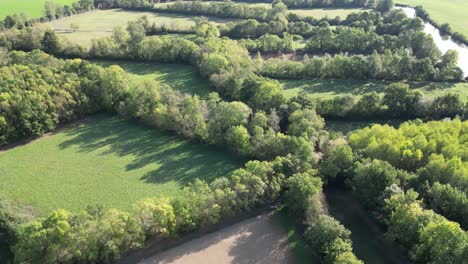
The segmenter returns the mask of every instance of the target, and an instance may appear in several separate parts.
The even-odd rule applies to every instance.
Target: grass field
[[[2,20],[8,15],[24,13],[31,18],[38,18],[44,15],[44,5],[47,0],[0,0],[0,20]],[[52,2],[60,4],[71,4],[75,0],[55,0]]]
[[[385,87],[389,83],[385,81],[337,80],[306,79],[304,80],[279,80],[283,87],[285,96],[289,98],[296,95],[301,91],[304,90],[315,95],[316,96],[324,98],[330,98],[339,95],[344,95],[349,94],[359,96],[366,93],[374,91],[382,93]],[[410,87],[412,88],[421,90],[426,96],[433,97],[445,94],[445,93],[450,92],[459,94],[464,99],[468,99],[468,83],[410,83]]]
[[[348,8],[350,9],[336,8],[318,8],[314,9],[289,9],[289,12],[294,13],[300,16],[311,16],[316,18],[319,19],[326,17],[331,18],[340,17],[341,19],[345,19],[348,15],[352,13],[359,12],[368,11],[368,9],[363,9],[355,8],[357,9]]]
[[[461,33],[468,37],[468,1],[466,0],[396,0],[395,2],[399,4],[404,4],[412,6],[416,6],[420,5],[424,7],[431,17],[440,24],[445,23],[449,23],[452,29],[457,32]]]
[[[86,208],[89,205],[102,205],[107,208],[129,209],[134,202],[146,197],[174,197],[181,194],[181,187],[198,178],[209,181],[221,176],[228,176],[235,169],[241,166],[241,161],[221,150],[207,145],[194,143],[171,134],[156,131],[118,118],[105,115],[98,115],[77,123],[33,142],[0,153],[0,191],[9,199],[35,208],[40,216],[57,208],[64,208],[74,211]]]
[[[210,87],[210,83],[206,80],[203,80],[194,67],[188,65],[174,64],[165,64],[151,63],[127,61],[97,60],[92,60],[92,62],[106,67],[112,65],[118,65],[121,67],[133,77],[135,81],[155,80],[169,85],[173,88],[184,93],[196,94],[205,99],[205,97],[214,90]]]
[[[129,21],[135,20],[143,16],[147,16],[149,21],[159,26],[164,25],[170,28],[177,29],[190,29],[195,25],[194,16],[188,16],[172,14],[164,14],[152,12],[148,12],[128,11],[120,9],[112,9],[108,10],[99,10],[72,16],[52,21],[45,24],[52,26],[60,37],[64,37],[73,42],[86,46],[90,44],[92,39],[105,36],[110,36],[114,27],[119,26],[126,26]],[[232,19],[226,19],[210,18],[211,21],[217,24],[232,21]],[[76,32],[71,32],[70,24],[75,24],[79,26],[79,30]]]

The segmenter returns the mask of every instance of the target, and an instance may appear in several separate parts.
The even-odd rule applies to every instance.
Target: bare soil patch
[[[242,264],[264,264],[280,263],[284,264],[296,262],[291,249],[288,245],[287,235],[283,228],[275,221],[273,213],[269,213],[245,220],[234,225],[185,243],[154,256],[143,260],[138,263],[143,264],[196,264],[200,263],[209,264],[229,263]]]

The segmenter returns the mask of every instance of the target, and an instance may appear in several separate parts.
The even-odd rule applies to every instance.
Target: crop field
[[[385,88],[389,83],[385,81],[353,80],[335,80],[331,79],[327,80],[317,79],[306,79],[302,80],[278,80],[282,83],[284,90],[284,95],[289,98],[295,96],[301,91],[306,91],[319,97],[326,98],[330,98],[339,95],[346,95],[346,94],[358,96],[367,93],[375,91],[375,92],[382,93]],[[409,84],[411,88],[418,89],[426,96],[435,97],[450,92],[460,94],[463,100],[468,98],[468,83],[450,83],[446,82],[434,83],[419,83],[411,82]]]
[[[2,20],[8,15],[24,13],[31,18],[36,18],[40,17],[44,15],[44,5],[47,0],[1,0],[0,16],[0,20]],[[71,4],[74,0],[54,0],[53,3],[64,4]]]
[[[137,82],[148,80],[155,80],[162,83],[167,84],[173,88],[184,93],[196,94],[203,98],[205,98],[213,90],[210,86],[210,82],[203,80],[194,67],[189,65],[173,64],[167,64],[151,63],[128,61],[98,60],[93,60],[92,62],[106,67],[113,65],[117,65],[121,67]]]
[[[58,208],[62,208],[74,211],[84,209],[89,205],[101,205],[108,208],[130,209],[132,203],[147,197],[175,197],[181,193],[181,187],[198,178],[209,181],[219,176],[229,176],[232,171],[241,166],[241,162],[225,152],[209,146],[192,142],[171,134],[157,131],[109,115],[98,115],[77,123],[25,145],[15,147],[0,154],[0,191],[7,198],[32,207],[41,215]]]
[[[431,17],[440,24],[445,23],[449,23],[452,29],[453,30],[461,33],[468,37],[468,22],[467,15],[468,5],[468,1],[464,0],[409,0],[397,0],[396,3],[400,4],[404,4],[412,6],[416,6],[420,5],[424,7]]]
[[[166,14],[151,12],[146,12],[130,11],[119,9],[110,9],[108,10],[99,10],[76,15],[52,21],[45,24],[52,26],[59,36],[64,37],[72,42],[87,46],[90,44],[92,39],[111,35],[114,27],[119,26],[126,26],[129,21],[135,20],[143,16],[147,16],[149,21],[159,26],[165,25],[166,26],[173,29],[191,29],[195,24],[195,16],[189,16],[170,14]],[[210,18],[210,21],[217,23],[225,23],[233,20],[230,19],[226,19]],[[77,32],[72,32],[70,25],[73,24],[80,26]]]

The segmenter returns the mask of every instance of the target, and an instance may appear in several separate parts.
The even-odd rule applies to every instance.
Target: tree
[[[59,50],[59,40],[56,35],[53,31],[46,31],[43,38],[41,42],[41,45],[44,51],[50,54],[54,54],[58,52]]]
[[[465,263],[468,256],[468,234],[456,223],[445,220],[440,222],[430,222],[422,231],[420,237],[420,241],[414,251],[415,259],[419,262],[439,264],[452,263]]]
[[[306,173],[301,173],[295,174],[286,180],[286,186],[287,190],[285,196],[286,204],[291,211],[297,215],[303,215],[307,207],[307,203],[309,199],[315,194],[320,191],[322,187],[322,183],[320,179],[316,177],[316,171],[310,171]]]
[[[377,9],[377,10],[383,13],[385,13],[391,10],[394,6],[394,1],[392,0],[381,0],[378,2]]]
[[[387,106],[389,114],[395,117],[412,116],[416,111],[416,105],[419,101],[423,95],[417,90],[412,92],[407,84],[395,83],[388,86],[385,90],[385,94],[382,100],[383,104]]]
[[[74,32],[78,31],[80,27],[78,26],[80,25],[72,23],[71,22],[70,27],[73,31]]]
[[[352,186],[354,192],[364,205],[373,209],[378,207],[376,206],[383,204],[383,199],[382,195],[386,187],[392,184],[399,184],[398,171],[388,163],[380,160],[372,160],[374,161],[358,164],[356,169],[354,178],[352,180]]]
[[[309,226],[305,232],[304,236],[306,241],[310,247],[312,252],[322,258],[326,258],[327,255],[331,255],[333,250],[332,249],[338,243],[351,243],[349,236],[350,237],[351,232],[348,230],[335,219],[333,217],[326,215],[320,215],[316,221]],[[346,249],[349,250],[349,245]]]
[[[351,148],[347,145],[341,145],[334,148],[328,152],[322,161],[319,166],[319,170],[320,174],[324,179],[326,181],[334,182],[343,183],[345,179],[349,177],[352,171],[353,161],[353,153]]]
[[[318,115],[315,110],[309,109],[301,109],[292,113],[289,117],[289,125],[287,131],[288,134],[296,136],[304,136],[312,141],[316,141],[320,130],[324,127],[325,123],[323,118]]]

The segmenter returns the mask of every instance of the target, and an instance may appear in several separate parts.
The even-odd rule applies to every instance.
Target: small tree
[[[70,27],[73,31],[74,32],[78,31],[79,29],[79,25],[72,23],[71,22]]]

